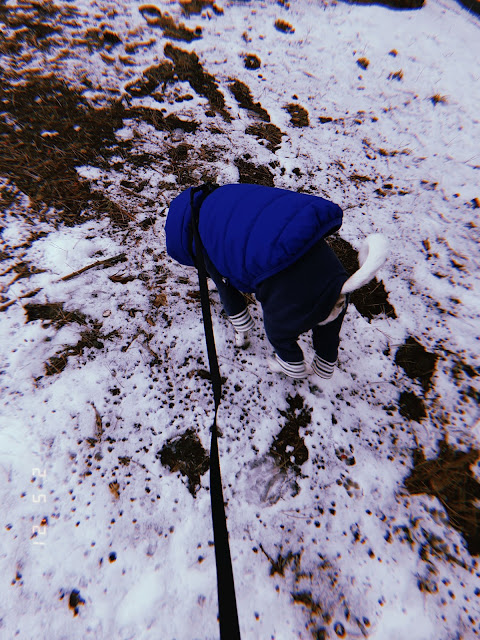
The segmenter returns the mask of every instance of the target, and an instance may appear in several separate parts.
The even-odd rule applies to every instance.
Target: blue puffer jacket
[[[243,292],[253,292],[259,283],[293,264],[322,238],[338,230],[342,223],[343,212],[338,205],[319,197],[276,188],[247,184],[230,184],[218,188],[201,203],[199,219],[199,230],[206,252],[221,275],[227,278],[232,285]],[[193,261],[190,251],[190,234],[189,227],[191,218],[190,195],[191,189],[187,189],[172,201],[165,226],[168,253],[180,263],[192,266]],[[201,202],[202,194],[196,192],[195,197]]]

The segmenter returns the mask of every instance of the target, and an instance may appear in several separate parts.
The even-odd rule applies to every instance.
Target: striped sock
[[[246,307],[241,313],[231,316],[227,316],[233,326],[236,332],[245,333],[249,330],[254,328],[254,322],[249,312],[248,307]]]
[[[272,357],[267,358],[268,365],[271,371],[278,373],[282,373],[292,378],[301,379],[308,377],[308,372],[305,361],[295,362],[287,362],[283,360],[275,353]]]
[[[325,360],[316,354],[312,363],[312,368],[314,372],[321,378],[328,379],[332,377],[334,371],[335,365],[337,361],[332,363]]]

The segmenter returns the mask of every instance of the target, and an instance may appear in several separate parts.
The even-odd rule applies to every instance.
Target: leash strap
[[[207,273],[203,254],[204,250],[198,227],[200,206],[204,199],[215,189],[215,185],[205,185],[191,189],[192,235],[192,243],[191,252],[197,267],[203,319],[215,406],[214,420],[211,430],[210,465],[210,485],[211,505],[216,561],[220,635],[220,640],[240,640],[240,635],[233,573],[230,552],[219,461],[217,416],[221,395],[221,379],[216,352],[207,283]],[[195,203],[194,195],[201,191],[200,202]],[[196,246],[193,252],[193,241]]]

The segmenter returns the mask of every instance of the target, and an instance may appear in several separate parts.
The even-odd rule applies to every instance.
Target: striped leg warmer
[[[242,348],[246,348],[249,344],[248,335],[248,331],[254,328],[254,322],[249,312],[248,307],[246,307],[242,312],[233,316],[227,316],[235,330],[235,346]]]
[[[236,331],[245,333],[249,330],[254,328],[254,322],[251,316],[247,307],[240,313],[232,316],[227,316]]]
[[[336,362],[332,363],[325,360],[316,354],[312,363],[312,368],[314,372],[321,378],[328,379],[332,377],[334,370]]]

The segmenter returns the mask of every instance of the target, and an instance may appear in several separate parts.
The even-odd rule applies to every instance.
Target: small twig
[[[74,278],[88,270],[99,266],[108,267],[113,266],[120,262],[125,262],[127,259],[125,253],[123,253],[111,258],[97,261],[96,262],[86,266],[81,269],[76,271],[61,278],[60,281],[67,281]]]
[[[134,197],[140,199],[147,201],[152,201],[152,198],[150,198],[134,192],[133,190],[126,187],[122,185],[120,185],[122,190]]]
[[[102,417],[98,411],[94,403],[92,402],[90,403],[93,408],[95,412],[95,435],[98,442],[101,442],[101,440],[103,433]]]
[[[133,337],[128,344],[124,347],[121,348],[122,352],[126,352],[133,343],[143,332],[143,331],[141,328]]]
[[[266,552],[262,544],[259,544],[259,547],[260,549],[264,554],[270,562],[272,565],[276,563],[275,562],[271,556]]]

